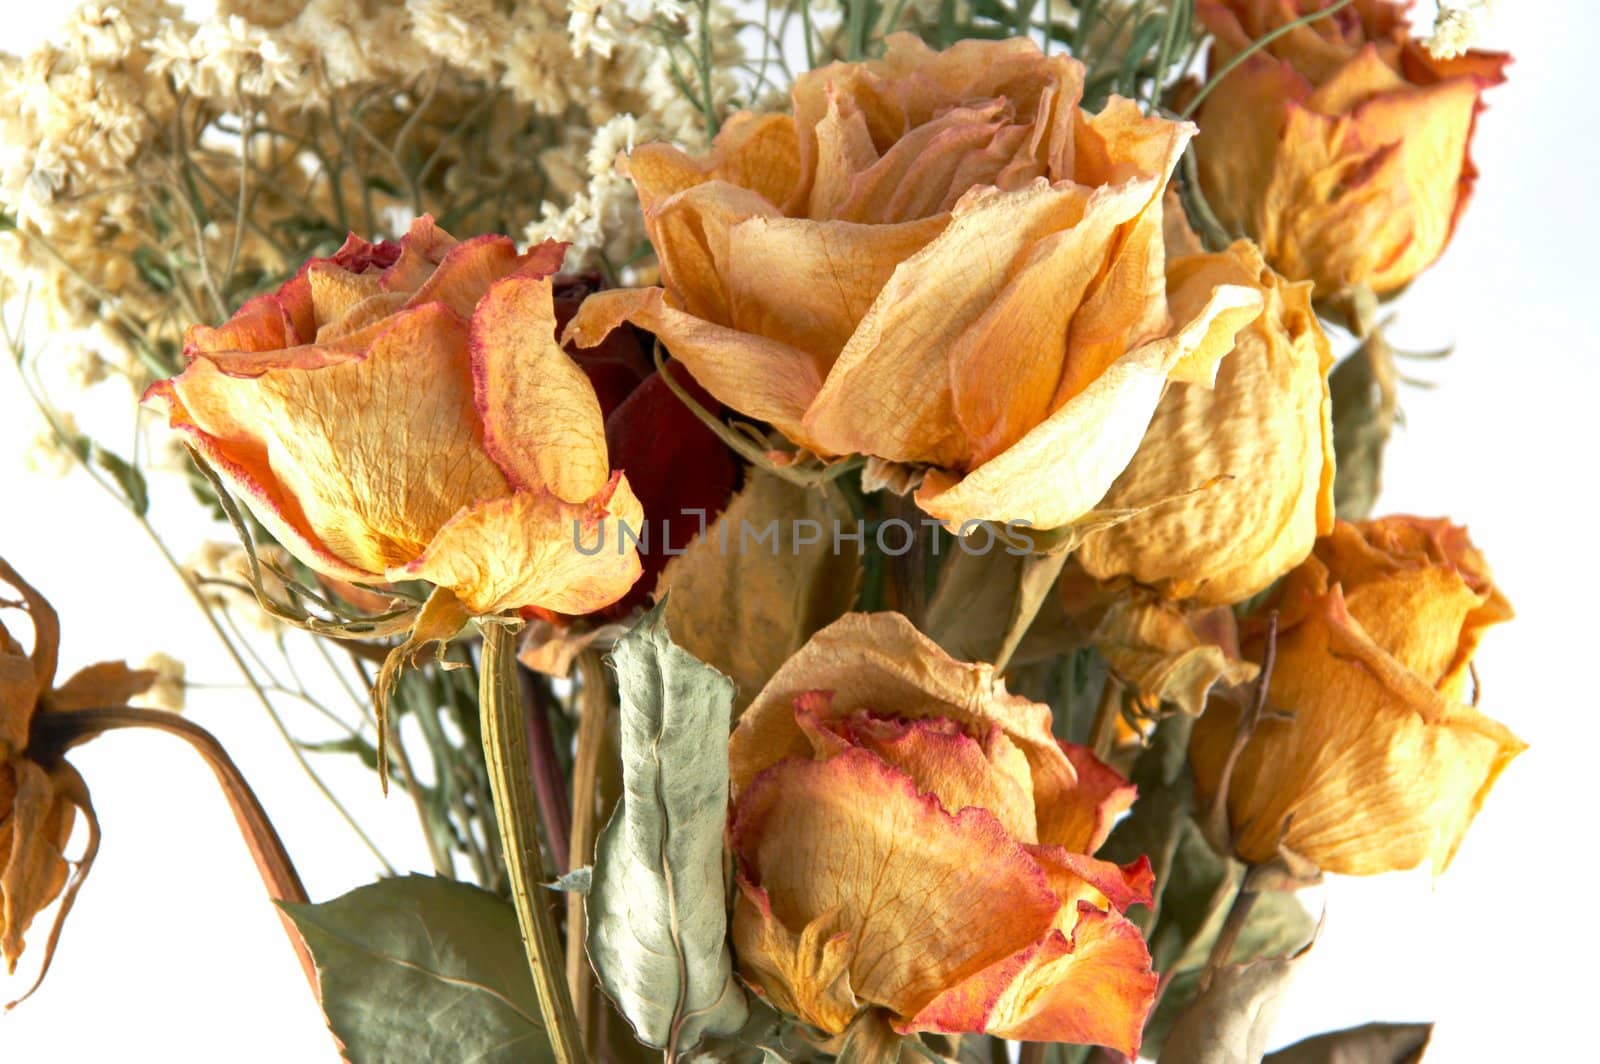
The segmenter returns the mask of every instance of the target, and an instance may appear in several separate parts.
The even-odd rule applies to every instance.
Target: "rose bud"
[[[586,302],[566,336],[592,345],[625,320],[652,331],[721,404],[770,424],[799,447],[826,460],[859,453],[922,476],[916,499],[925,511],[955,527],[975,519],[1026,521],[1041,529],[1066,525],[1094,506],[1133,453],[1168,379],[1208,383],[1233,334],[1260,306],[1254,290],[1222,286],[1176,315],[1163,283],[1162,193],[1194,127],[1141,113],[1133,101],[1114,98],[1098,116],[1080,110],[1085,68],[1068,56],[1044,56],[1030,40],[965,41],[938,53],[908,34],[896,34],[879,60],[831,65],[800,75],[793,89],[794,115],[740,114],[726,124],[707,159],[694,159],[663,143],[640,146],[627,161],[660,263],[663,287],[602,293]]]
[[[370,244],[352,236],[332,258],[313,260],[276,292],[252,299],[221,328],[191,327],[186,338],[187,370],[146,393],[166,401],[170,421],[281,544],[312,569],[332,579],[364,583],[421,579],[451,591],[468,613],[480,615],[529,606],[575,615],[602,608],[626,594],[641,571],[636,551],[618,548],[617,523],[640,527],[640,506],[624,476],[612,473],[596,388],[556,341],[551,276],[561,263],[564,246],[550,241],[520,255],[506,236],[484,236],[458,243],[424,216],[399,243]]]
[[[1203,193],[1222,225],[1255,238],[1273,267],[1292,280],[1313,280],[1319,299],[1358,284],[1385,295],[1404,286],[1442,254],[1468,201],[1476,175],[1468,150],[1483,90],[1502,82],[1509,55],[1472,51],[1453,59],[1434,58],[1409,33],[1404,4],[1373,0],[1362,0],[1276,38],[1227,75],[1205,99],[1197,117],[1202,131],[1195,145]],[[1328,5],[1331,0],[1199,0],[1195,12],[1215,38],[1209,69],[1217,74],[1261,37]]]
[[[1505,727],[1464,703],[1471,662],[1483,630],[1512,616],[1510,608],[1465,530],[1443,520],[1391,517],[1358,524],[1339,523],[1247,623],[1246,657],[1263,662],[1269,611],[1277,611],[1277,633],[1265,713],[1252,730],[1230,775],[1225,812],[1233,850],[1244,861],[1266,863],[1285,850],[1332,874],[1371,874],[1414,867],[1425,860],[1442,872],[1500,772],[1524,747]],[[1215,696],[1194,729],[1190,751],[1200,809],[1212,805],[1239,728],[1240,706]]]
[[[1153,499],[1169,499],[1121,524],[1088,536],[1076,557],[1086,571],[1099,579],[1125,577],[1168,598],[1200,606],[1231,605],[1263,590],[1306,557],[1318,535],[1332,530],[1334,461],[1327,373],[1333,360],[1330,346],[1316,319],[1307,284],[1289,284],[1265,266],[1255,246],[1243,241],[1223,252],[1170,258],[1167,287],[1175,304],[1222,284],[1250,287],[1261,293],[1265,309],[1236,336],[1234,350],[1220,362],[1214,387],[1174,382],[1163,396],[1137,453],[1100,504],[1101,508],[1135,508]]]
[[[986,1032],[1003,1038],[1101,1044],[1135,1055],[1156,984],[1143,938],[1122,912],[1133,903],[1149,904],[1152,878],[1146,859],[1124,868],[1091,857],[1135,795],[1132,787],[1086,751],[1053,738],[1049,708],[1006,693],[991,666],[954,661],[898,614],[850,614],[818,633],[779,670],[741,717],[730,741],[730,774],[735,800],[731,834],[738,878],[732,937],[745,980],[770,1003],[826,1035],[839,1035],[859,1014],[872,1009],[900,1032]]]

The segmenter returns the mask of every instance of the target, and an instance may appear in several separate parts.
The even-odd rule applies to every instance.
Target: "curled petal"
[[[1038,803],[1071,788],[1076,780],[1070,763],[1051,733],[1049,708],[1007,693],[989,664],[967,664],[951,658],[899,614],[849,614],[817,633],[778,670],[741,716],[730,740],[730,778],[736,796],[763,770],[785,758],[810,756],[811,746],[796,719],[796,700],[814,690],[831,692],[827,718],[843,717],[857,710],[878,711],[909,720],[944,717],[983,737],[996,726],[1022,752],[1029,764]]]
[[[737,410],[770,423],[797,442],[809,439],[800,425],[805,411],[821,387],[823,374],[813,356],[786,344],[716,325],[668,305],[661,289],[604,291],[587,298],[562,338],[585,348],[597,345],[625,320],[655,334],[709,392]]]
[[[850,989],[851,934],[839,928],[841,910],[836,909],[820,914],[794,933],[774,915],[767,893],[739,876],[739,894],[734,907],[732,934],[745,978],[781,1010],[818,1029],[832,1032],[843,1031],[863,1005]]]
[[[637,550],[621,533],[620,528],[640,529],[644,513],[622,474],[615,474],[606,488],[592,500],[574,506],[544,492],[518,492],[464,508],[445,524],[417,558],[387,571],[388,580],[421,579],[451,589],[472,614],[483,615],[530,606],[576,616],[606,607],[627,593],[641,572]]]
[[[920,508],[955,528],[970,520],[1019,521],[1041,529],[1061,528],[1092,509],[1135,453],[1173,368],[1186,359],[1213,364],[1231,349],[1234,335],[1260,312],[1260,294],[1245,288],[1223,285],[1212,292],[1202,308],[1175,333],[1128,351],[1087,387],[1004,452],[961,478],[939,470],[931,471],[915,495]]]

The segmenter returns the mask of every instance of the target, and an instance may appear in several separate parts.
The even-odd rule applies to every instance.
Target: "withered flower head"
[[[15,607],[27,613],[34,632],[29,651],[0,623],[0,948],[8,973],[14,973],[25,946],[24,937],[35,917],[60,896],[61,902],[44,948],[36,987],[49,967],[60,928],[98,850],[99,828],[82,776],[54,750],[33,741],[39,716],[88,708],[121,705],[150,687],[157,675],[114,662],[96,664],[79,671],[58,687],[54,687],[59,645],[58,617],[47,601],[0,558],[0,581],[20,597],[20,601],[0,600],[0,607]],[[73,862],[65,854],[78,814],[86,819],[88,835],[83,855]]]
[[[638,147],[628,163],[660,263],[663,288],[604,293],[586,303],[567,335],[593,344],[625,319],[653,331],[716,398],[734,410],[770,423],[797,445],[824,458],[857,454],[926,471],[916,498],[925,511],[955,526],[974,519],[1027,521],[1042,529],[1066,525],[1093,507],[1132,454],[1168,379],[1209,382],[1234,333],[1260,306],[1254,289],[1220,286],[1179,307],[1167,299],[1162,242],[1162,193],[1194,127],[1141,114],[1133,101],[1115,98],[1096,116],[1079,109],[1085,69],[1067,56],[1045,56],[1029,40],[964,41],[938,53],[908,34],[896,34],[879,60],[829,65],[799,76],[793,89],[794,115],[740,114],[726,124],[708,159],[694,159],[663,143]]]
[[[1383,295],[1407,284],[1443,252],[1470,197],[1477,173],[1467,153],[1483,91],[1503,81],[1508,55],[1474,51],[1449,59],[1435,58],[1409,32],[1403,3],[1359,0],[1344,9],[1288,32],[1249,57],[1209,94],[1197,118],[1203,134],[1195,142],[1202,189],[1221,222],[1256,239],[1272,266],[1292,280],[1314,280],[1319,298],[1359,283]],[[1195,12],[1215,38],[1209,68],[1217,73],[1257,39],[1331,3],[1327,0],[1199,0]]]
[[[1307,556],[1317,536],[1332,529],[1334,458],[1327,374],[1334,358],[1311,305],[1310,285],[1287,283],[1263,263],[1259,250],[1246,241],[1219,253],[1183,255],[1169,260],[1168,287],[1175,305],[1222,284],[1254,288],[1265,302],[1261,315],[1237,334],[1233,351],[1220,363],[1213,387],[1177,382],[1168,385],[1139,449],[1100,505],[1106,508],[1132,508],[1156,499],[1169,499],[1123,523],[1089,536],[1076,556],[1085,570],[1099,579],[1125,577],[1167,598],[1204,606],[1235,604],[1263,590]]]
[[[556,342],[551,277],[562,261],[563,247],[550,241],[519,255],[510,238],[487,235],[458,243],[424,216],[399,243],[368,243],[352,236],[332,258],[312,260],[276,292],[252,299],[224,326],[190,328],[185,372],[151,387],[149,395],[166,400],[170,421],[290,553],[327,578],[364,583],[421,579],[448,590],[473,615],[531,606],[577,615],[606,606],[626,593],[640,573],[636,552],[608,548],[585,554],[578,543],[594,544],[603,524],[641,525],[640,507],[625,477],[610,470],[602,412],[592,383]]]
[[[732,836],[739,880],[732,935],[743,975],[772,1004],[830,1036],[870,1009],[901,1031],[986,1032],[1006,1038],[1100,1044],[1135,1054],[1156,985],[1144,941],[1123,912],[1129,904],[1149,901],[1152,878],[1146,860],[1123,869],[1091,857],[1134,796],[1132,786],[1081,748],[1060,743],[1051,735],[1049,708],[1006,693],[990,666],[953,661],[897,614],[850,614],[820,632],[784,665],[741,717],[729,747],[735,803]]]
[[[1338,523],[1255,616],[1245,655],[1262,661],[1268,610],[1278,612],[1278,635],[1268,691],[1269,714],[1257,724],[1230,774],[1225,813],[1234,852],[1249,862],[1269,862],[1284,848],[1328,872],[1363,875],[1410,868],[1429,860],[1436,872],[1444,869],[1500,772],[1524,747],[1504,726],[1464,703],[1471,662],[1484,629],[1511,617],[1510,607],[1464,529],[1443,520],[1391,517],[1358,524]],[[1201,804],[1212,802],[1238,731],[1240,708],[1215,697],[1194,730],[1190,753]]]

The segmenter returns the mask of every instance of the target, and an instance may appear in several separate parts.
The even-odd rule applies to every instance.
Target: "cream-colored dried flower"
[[[1459,57],[1470,50],[1482,34],[1493,11],[1493,0],[1441,0],[1431,35],[1423,44],[1429,54],[1439,59],[1449,59]]]
[[[77,423],[71,412],[57,412],[56,417],[59,433],[47,424],[41,425],[25,449],[23,458],[25,467],[38,475],[57,478],[63,477],[73,469],[77,460],[62,438],[74,439],[82,437]]]
[[[156,673],[156,679],[144,693],[133,700],[134,704],[175,712],[183,712],[186,700],[186,668],[183,662],[163,652],[156,652],[143,661],[140,668]]]

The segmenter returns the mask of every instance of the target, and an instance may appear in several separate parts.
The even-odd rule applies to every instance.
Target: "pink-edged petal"
[[[474,401],[484,427],[484,446],[515,489],[526,491],[546,489],[567,503],[581,503],[598,493],[610,477],[604,423],[596,393],[587,376],[556,342],[550,278],[516,275],[496,281],[478,305],[470,326]]]

